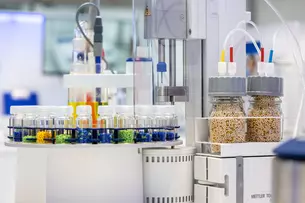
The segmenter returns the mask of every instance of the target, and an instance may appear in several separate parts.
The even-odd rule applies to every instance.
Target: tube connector
[[[228,65],[228,74],[231,76],[235,76],[236,74],[237,69],[237,65],[236,62],[229,62]]]
[[[257,65],[257,71],[259,76],[265,76],[266,74],[266,63],[264,62],[258,62]]]
[[[225,76],[227,72],[227,63],[225,62],[218,62],[218,72],[219,76]]]
[[[266,72],[267,76],[273,76],[274,74],[274,68],[275,70],[274,65],[274,63],[266,63]]]

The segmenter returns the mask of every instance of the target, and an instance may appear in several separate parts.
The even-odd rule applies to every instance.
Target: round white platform
[[[182,145],[184,141],[180,140],[176,140],[178,141],[158,142],[145,143],[131,144],[39,144],[23,143],[7,141],[5,142],[5,146],[11,147],[24,148],[73,148],[71,149],[80,148],[149,148],[168,147]]]

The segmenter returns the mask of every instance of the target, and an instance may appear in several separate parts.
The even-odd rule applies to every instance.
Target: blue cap
[[[249,55],[254,54],[258,54],[256,49],[253,43],[251,42],[247,42],[246,45],[246,54]],[[259,48],[261,48],[261,44],[260,41],[258,41],[256,42]]]
[[[305,161],[305,140],[297,139],[292,139],[282,144],[274,150],[275,155],[280,158],[285,159],[300,161]]]
[[[167,72],[167,66],[165,62],[159,62],[157,65],[157,72]]]

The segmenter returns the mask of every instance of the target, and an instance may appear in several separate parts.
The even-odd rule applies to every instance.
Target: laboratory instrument
[[[47,178],[43,186],[34,183],[35,190],[25,190],[17,189],[17,194],[23,194],[19,202],[99,202],[120,203],[124,201],[139,203],[192,203],[220,202],[218,203],[269,202],[271,197],[271,169],[274,158],[273,150],[278,144],[282,131],[278,132],[276,142],[247,142],[246,135],[248,120],[243,98],[247,94],[246,83],[254,79],[244,78],[246,57],[245,46],[241,52],[234,55],[234,46],[230,46],[230,62],[225,61],[230,38],[238,32],[249,37],[253,43],[257,52],[262,52],[253,38],[243,29],[235,28],[238,22],[250,20],[251,14],[246,11],[246,1],[240,0],[146,0],[144,7],[144,38],[149,41],[158,41],[158,55],[153,64],[151,91],[154,105],[146,103],[140,105],[149,105],[153,111],[146,107],[139,111],[140,104],[134,100],[134,105],[116,106],[111,109],[100,107],[99,118],[94,114],[100,104],[88,104],[97,100],[96,88],[132,88],[137,92],[137,78],[134,72],[127,74],[101,74],[95,65],[100,63],[96,50],[101,49],[101,17],[95,17],[98,28],[96,34],[92,29],[93,21],[89,22],[87,30],[79,25],[80,37],[85,39],[88,46],[88,72],[72,72],[64,77],[64,86],[71,90],[76,89],[77,96],[69,94],[69,102],[81,102],[72,105],[74,118],[72,134],[75,127],[76,144],[33,144],[8,141],[5,145],[19,147],[23,153],[21,166],[24,171],[18,170],[19,186],[30,180],[26,178],[35,172],[39,180]],[[173,107],[178,102],[185,102],[186,121],[185,146],[176,146],[182,144],[177,131],[177,117]],[[48,157],[46,162],[34,163],[45,169],[39,174],[25,163],[38,156],[26,148],[48,149],[42,154],[43,160]],[[44,121],[49,120],[50,114],[38,111],[37,119]],[[41,121],[38,127],[48,132],[53,122],[43,122],[45,127],[41,127]],[[283,94],[274,94],[274,103],[280,113],[278,101]],[[183,51],[178,55],[177,42],[181,42]],[[177,73],[182,72],[182,84],[178,84]],[[177,58],[183,58],[183,66],[177,67]],[[90,5],[91,13],[100,2],[94,0],[95,6]],[[220,62],[217,53],[223,49]],[[281,121],[281,114],[277,114],[275,119]],[[104,127],[113,121],[113,127]],[[268,119],[265,117],[261,118],[251,117],[250,119]],[[260,61],[264,63],[264,58],[260,55]],[[255,100],[249,111],[254,109]],[[244,46],[247,41],[242,38]]]

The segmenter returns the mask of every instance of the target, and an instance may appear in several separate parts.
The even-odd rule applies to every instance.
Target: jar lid
[[[92,114],[92,110],[91,106],[87,105],[79,105],[81,106],[77,106],[76,111],[77,115],[90,115]]]
[[[101,115],[112,115],[114,114],[114,110],[113,106],[99,106],[98,109],[98,114]]]
[[[283,96],[283,78],[277,77],[257,76],[251,76],[247,78],[247,94],[251,96],[276,96],[278,97]]]
[[[228,97],[235,96],[245,96],[246,94],[246,79],[243,77],[232,77],[225,76],[221,77],[210,77],[209,80],[209,93],[208,91],[209,96],[230,96]]]

